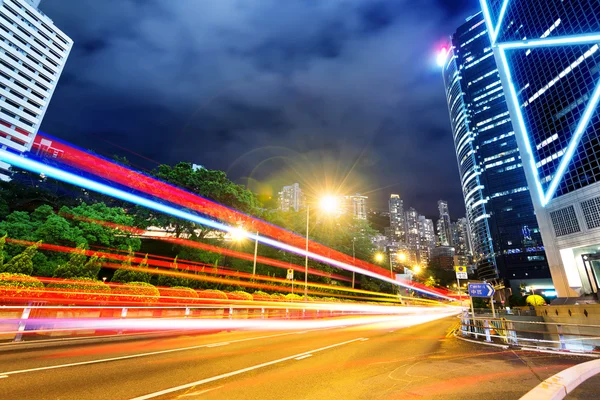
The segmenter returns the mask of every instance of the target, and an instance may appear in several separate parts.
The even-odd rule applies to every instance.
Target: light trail
[[[0,159],[8,163],[26,170],[37,173],[84,188],[104,194],[179,218],[193,222],[226,232],[232,232],[237,228],[172,207],[92,180],[74,174],[0,149]],[[388,282],[394,285],[403,287],[420,292],[427,295],[448,300],[454,300],[445,294],[439,292],[397,281],[377,273],[350,265],[343,262],[292,246],[260,235],[252,234],[247,234],[247,238],[290,252],[311,258],[315,260],[364,275]]]
[[[77,169],[155,197],[213,217],[234,225],[242,223],[245,229],[253,232],[257,231],[262,234],[272,238],[277,238],[278,242],[286,244],[303,252],[298,254],[304,255],[304,249],[305,237],[299,235],[256,218],[252,217],[169,184],[96,156],[58,140],[63,154],[61,161]],[[389,278],[389,272],[383,268],[332,249],[313,241],[309,241],[308,254],[315,254],[330,260],[332,256],[337,261],[348,267],[337,266],[345,270],[350,266],[359,269],[358,273],[384,280],[396,285],[398,281]],[[435,290],[419,283],[402,281],[400,286],[407,285],[412,289],[445,299],[449,293],[445,291]],[[364,270],[369,271],[377,275],[364,274]],[[256,235],[247,235],[248,238],[256,239]],[[237,230],[233,226],[228,231]]]

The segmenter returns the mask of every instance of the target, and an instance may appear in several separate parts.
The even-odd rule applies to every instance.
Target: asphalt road
[[[590,359],[546,354],[509,351],[463,342],[448,334],[457,324],[455,317],[402,329],[389,324],[299,332],[237,332],[99,344],[0,352],[0,399],[180,399],[184,400],[205,399],[333,399],[340,400],[363,399],[517,399],[544,379],[568,367]],[[598,399],[600,379],[592,378],[569,399]]]

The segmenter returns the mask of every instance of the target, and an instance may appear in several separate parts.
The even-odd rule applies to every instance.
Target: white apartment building
[[[279,192],[279,206],[282,211],[298,211],[304,207],[305,199],[304,195],[298,183],[294,183],[293,185],[283,187],[281,192]]]
[[[54,25],[53,21],[38,9],[40,0],[0,0],[0,148],[20,152],[25,152],[30,150],[73,45],[73,41]],[[10,180],[7,164],[0,161],[0,180]]]

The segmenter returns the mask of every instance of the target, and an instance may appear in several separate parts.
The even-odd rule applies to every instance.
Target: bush
[[[271,295],[271,298],[275,301],[285,301],[287,300],[286,296],[280,293],[275,293]]]
[[[227,295],[223,292],[219,290],[216,290],[210,289],[208,290],[200,291],[198,294],[200,299],[213,299],[226,300],[228,299]]]
[[[284,296],[284,298],[288,301],[298,301],[303,300],[303,296],[302,296],[295,294],[290,293]]]
[[[53,282],[46,285],[51,293],[52,291],[55,297],[72,300],[97,301],[105,301],[109,299],[111,290],[108,285],[101,281],[89,278],[74,278],[66,280]]]
[[[255,291],[252,295],[254,301],[270,301],[273,299],[272,298],[268,293],[261,291]]]
[[[227,294],[227,298],[230,300],[239,300],[252,301],[254,297],[250,294],[243,291],[236,291],[228,293]]]
[[[198,299],[199,295],[196,291],[192,289],[187,287],[177,286],[178,287],[166,288],[158,288],[162,302],[171,303],[188,303],[193,302]]]
[[[158,301],[160,296],[160,292],[155,286],[145,282],[131,282],[131,283],[120,285],[113,288],[111,292],[117,296],[113,296],[113,300],[120,302],[154,303]]]
[[[24,274],[0,273],[0,296],[7,298],[20,298],[39,297],[43,292],[42,290],[44,286],[38,279]]]

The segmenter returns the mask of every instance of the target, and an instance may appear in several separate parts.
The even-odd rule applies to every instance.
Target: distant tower
[[[453,246],[452,236],[451,223],[448,207],[448,203],[443,200],[439,200],[438,202],[439,218],[437,228],[440,245],[445,246]]]
[[[403,201],[398,194],[391,194],[389,201],[390,227],[391,235],[390,239],[395,242],[403,243],[406,241],[405,222],[405,215],[403,207]]]
[[[283,211],[298,211],[304,207],[304,195],[298,183],[294,183],[293,185],[283,187],[281,192],[279,192],[279,208]]]

